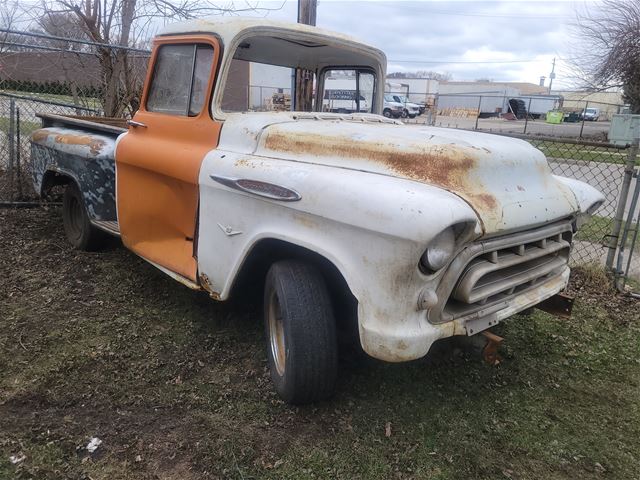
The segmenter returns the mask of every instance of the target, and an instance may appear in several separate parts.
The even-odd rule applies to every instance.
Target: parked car
[[[404,108],[402,115],[403,118],[409,117],[410,118],[414,118],[421,114],[419,105],[409,101],[406,96],[398,95],[392,95],[392,98],[398,103],[403,104]]]
[[[517,313],[540,304],[565,289],[569,278],[569,254],[574,234],[603,201],[603,196],[588,184],[552,174],[544,154],[523,140],[475,132],[431,127],[417,129],[383,117],[384,91],[370,87],[384,83],[386,58],[382,51],[342,35],[310,26],[253,19],[196,20],[167,26],[155,40],[139,109],[130,121],[42,115],[42,127],[31,134],[31,165],[36,191],[44,196],[55,186],[65,186],[62,219],[68,241],[79,250],[99,250],[106,234],[120,236],[123,245],[186,287],[207,292],[217,302],[244,295],[247,280],[263,286],[264,322],[269,368],[276,392],[290,404],[314,402],[333,394],[338,370],[338,343],[353,337],[368,355],[392,363],[422,358],[438,340],[457,335],[474,336]],[[225,110],[223,98],[234,58],[321,73],[325,68],[349,70],[356,84],[367,88],[372,114],[338,114],[323,112],[323,101],[308,107],[313,111],[250,112]],[[315,98],[326,99],[323,77],[313,84]]]
[[[384,95],[383,116],[387,117],[399,118],[403,116],[403,112],[405,108],[403,104],[396,101],[394,99],[391,95]]]
[[[593,108],[589,107],[589,108],[584,109],[581,114],[581,119],[583,119],[586,121],[598,121],[600,112],[598,108]]]

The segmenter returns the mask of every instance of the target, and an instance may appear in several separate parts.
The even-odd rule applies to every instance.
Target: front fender
[[[359,321],[363,348],[375,357],[395,360],[378,348],[382,343],[365,332],[380,332],[398,329],[424,330],[430,328],[418,309],[418,299],[421,289],[430,282],[437,282],[437,275],[426,276],[417,268],[420,257],[433,237],[450,225],[464,223],[475,226],[475,237],[481,233],[477,217],[467,203],[447,191],[412,181],[345,169],[238,154],[216,150],[207,155],[200,172],[200,209],[198,247],[198,265],[200,274],[205,275],[210,289],[222,300],[226,299],[245,258],[257,243],[266,238],[277,239],[309,249],[331,261],[341,273],[359,304]],[[299,201],[283,202],[232,188],[215,180],[211,177],[257,180],[294,190],[302,196]],[[415,358],[424,355],[425,350],[406,354]]]
[[[581,214],[593,214],[598,207],[604,202],[605,198],[602,193],[590,185],[584,182],[570,178],[554,175],[555,179],[559,181],[570,188],[576,198]]]

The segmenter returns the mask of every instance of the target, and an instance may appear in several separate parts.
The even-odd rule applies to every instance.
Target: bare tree
[[[209,15],[219,15],[250,11],[265,11],[282,8],[283,3],[275,8],[263,8],[256,2],[245,1],[240,7],[234,2],[215,4],[205,0],[42,0],[45,19],[64,18],[59,15],[72,15],[87,39],[100,44],[112,44],[122,47],[133,47],[146,43],[159,19],[168,20],[185,19]],[[120,117],[137,109],[142,86],[142,64],[147,62],[144,54],[122,48],[112,48],[105,46],[95,46],[95,51],[100,67],[103,110],[107,116]]]
[[[19,10],[16,3],[12,2],[6,2],[1,4],[0,5],[0,28],[7,29],[13,29],[17,20]],[[17,37],[14,35],[4,32],[0,33],[0,53],[1,53],[10,49],[12,43],[16,43]]]
[[[90,40],[77,16],[71,13],[61,13],[47,12],[37,21],[39,28],[39,32],[58,37],[62,37],[75,40]],[[73,50],[78,51],[83,49],[83,45],[78,43],[61,40],[50,40],[47,43],[54,47],[66,50]]]
[[[636,0],[604,0],[599,6],[578,16],[576,27],[577,40],[576,51],[572,62],[580,79],[581,86],[597,91],[612,88],[622,88],[624,100],[630,104],[632,113],[640,114],[640,2]]]

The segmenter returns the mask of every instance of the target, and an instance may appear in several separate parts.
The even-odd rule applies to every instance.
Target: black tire
[[[335,321],[330,298],[324,279],[315,267],[293,259],[274,263],[267,274],[264,297],[264,317],[267,346],[267,352],[272,380],[279,395],[287,403],[301,405],[321,400],[333,395],[337,376],[338,352]]]
[[[409,116],[408,114],[409,118],[413,119],[417,116],[414,114],[409,114]]]
[[[72,182],[65,189],[63,200],[63,223],[65,232],[68,240],[75,249],[86,251],[95,251],[102,247],[106,238],[106,233],[92,225],[89,219],[83,197],[77,185]]]
[[[383,112],[383,116],[389,118],[392,116],[392,113],[390,109],[384,109]]]
[[[403,109],[401,116],[403,118],[407,118],[409,116],[408,111],[407,109]]]

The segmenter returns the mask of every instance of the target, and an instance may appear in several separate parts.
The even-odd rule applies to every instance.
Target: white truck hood
[[[408,126],[372,115],[359,115],[345,118],[339,115],[323,114],[294,114],[287,112],[262,114],[232,114],[225,120],[219,149],[279,159],[325,165],[396,177],[440,187],[461,197],[474,209],[481,221],[485,235],[532,227],[575,214],[580,209],[576,197],[568,184],[552,174],[544,154],[525,141],[507,137],[445,128]]]

